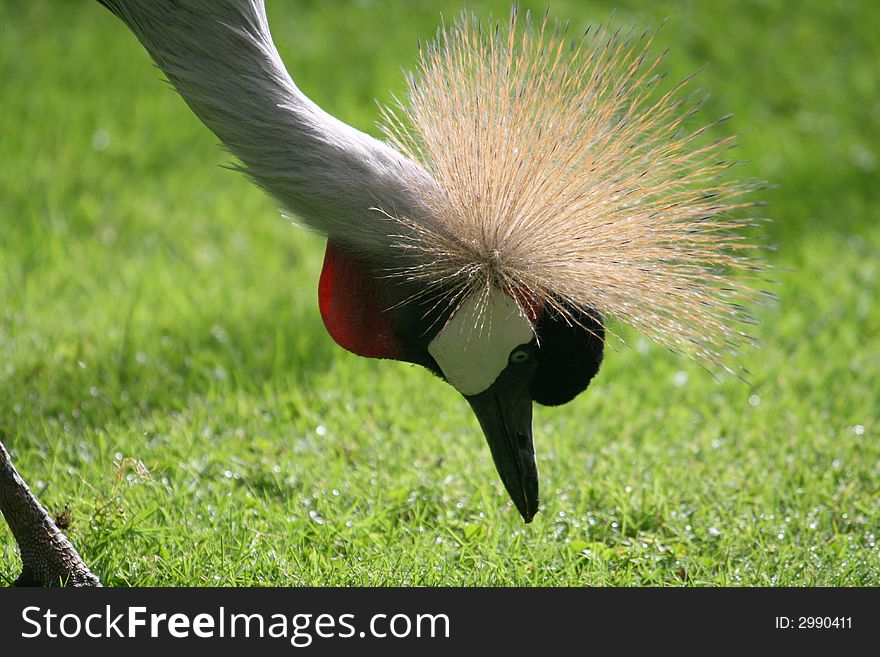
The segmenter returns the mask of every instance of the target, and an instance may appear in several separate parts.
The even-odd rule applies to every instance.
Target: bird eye
[[[521,349],[519,349],[512,352],[509,359],[511,363],[522,363],[526,361],[531,357],[528,351]]]

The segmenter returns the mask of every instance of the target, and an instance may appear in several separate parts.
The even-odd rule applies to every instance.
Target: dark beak
[[[538,510],[539,498],[538,475],[532,433],[532,402],[526,382],[506,369],[493,385],[484,392],[466,398],[474,411],[487,439],[496,468],[507,491],[526,523],[530,522]]]

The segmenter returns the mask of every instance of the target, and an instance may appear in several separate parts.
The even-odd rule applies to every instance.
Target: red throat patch
[[[331,240],[328,240],[318,291],[320,312],[326,329],[336,343],[350,352],[363,357],[401,360],[405,351],[396,336],[390,316],[381,305],[375,279],[370,275],[368,267],[358,259],[349,254]]]
[[[524,311],[527,318],[534,328],[543,315],[545,309],[543,301],[529,290],[525,288],[516,288],[511,291],[511,295],[516,301],[522,311]]]

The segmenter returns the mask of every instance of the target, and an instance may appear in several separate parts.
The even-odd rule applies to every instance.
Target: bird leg
[[[0,440],[0,511],[5,518],[20,549],[23,567],[21,574],[14,584],[20,586],[57,586],[92,587],[101,586],[99,578],[91,572],[76,550],[32,493],[13,465],[9,454]]]

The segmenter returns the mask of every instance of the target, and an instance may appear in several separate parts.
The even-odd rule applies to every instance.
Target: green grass
[[[880,585],[880,181],[877,174],[880,138],[880,6],[875,3],[657,3],[553,1],[553,12],[579,26],[614,15],[614,22],[649,27],[669,18],[658,39],[673,46],[667,65],[674,80],[708,63],[696,86],[711,93],[706,118],[734,111],[745,174],[779,185],[766,193],[778,306],[759,310],[761,349],[744,355],[751,383],[721,380],[625,331],[630,347],[613,342],[601,373],[586,394],[560,409],[537,409],[535,428],[542,482],[542,513],[524,526],[502,490],[476,420],[461,397],[417,367],[358,359],[335,346],[323,330],[315,303],[323,242],[284,222],[268,200],[242,177],[217,166],[228,161],[210,134],[167,87],[131,34],[96,3],[16,0],[0,5],[0,429],[24,476],[48,508],[72,510],[71,538],[107,585]],[[331,112],[365,130],[374,131],[375,104],[402,90],[400,68],[414,65],[418,39],[431,38],[440,14],[457,15],[460,3],[381,3],[271,2],[269,15],[282,54],[302,89]],[[19,562],[9,530],[0,522],[0,579],[14,578]],[[482,16],[490,3],[468,2]]]

